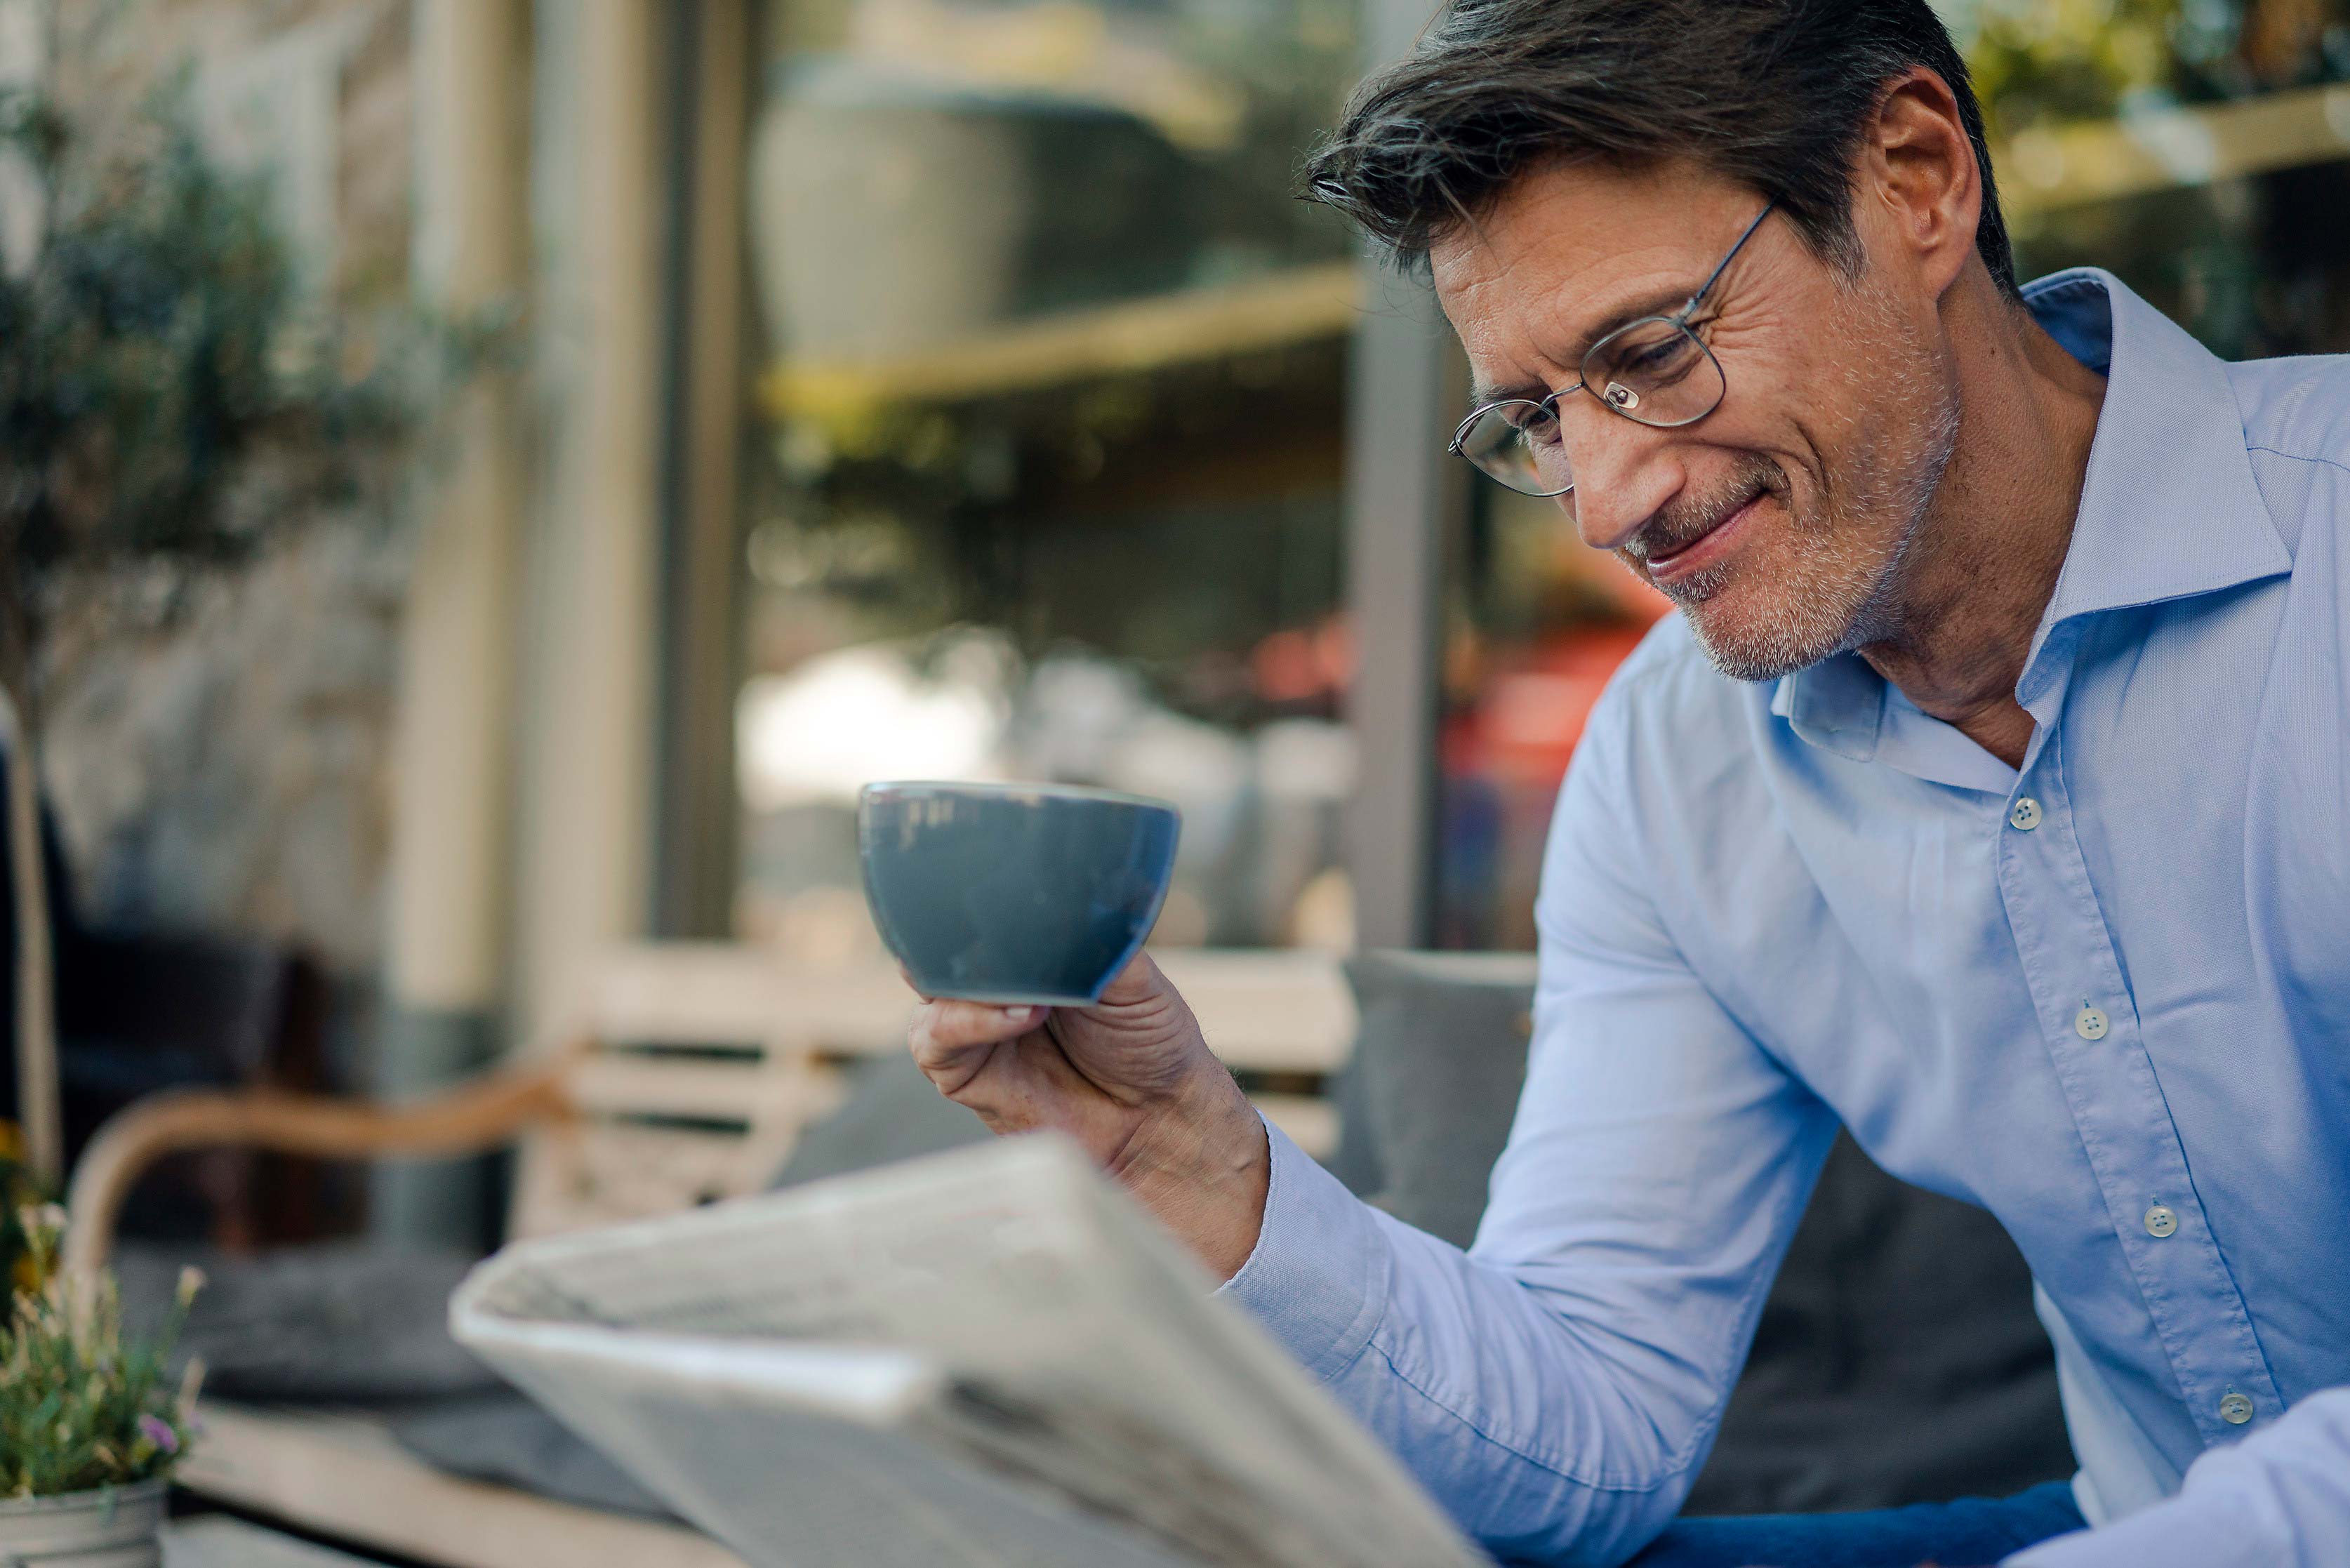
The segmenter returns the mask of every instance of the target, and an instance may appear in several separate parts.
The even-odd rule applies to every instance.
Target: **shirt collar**
[[[2052,632],[2078,617],[2220,590],[2291,570],[2291,556],[2274,528],[2252,475],[2242,423],[2224,363],[2106,270],[2077,267],[2027,285],[2022,298],[2043,327],[2077,359],[2108,377],[2071,544],[2057,585],[2033,639],[2016,696],[2027,707],[2050,689],[2061,661],[2048,654]],[[1883,716],[1885,684],[1856,655],[1846,653],[1779,680],[1771,707],[1805,741],[1862,762],[1875,758]]]
[[[1868,762],[1877,755],[1887,684],[1857,654],[1841,654],[1782,678],[1777,683],[1771,706],[1771,712],[1787,721],[1795,733],[1808,743],[1858,762]]]

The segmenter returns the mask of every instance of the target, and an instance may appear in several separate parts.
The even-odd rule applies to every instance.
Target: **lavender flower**
[[[143,1413],[138,1417],[136,1425],[139,1430],[154,1447],[156,1450],[167,1456],[175,1455],[180,1446],[179,1435],[172,1425],[152,1413]]]

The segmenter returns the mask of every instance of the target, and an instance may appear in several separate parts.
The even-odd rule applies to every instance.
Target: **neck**
[[[2022,309],[2000,296],[1986,273],[1954,284],[1943,306],[1943,327],[1954,358],[1960,403],[1959,438],[1902,571],[1893,608],[1897,635],[1858,649],[1865,659],[1922,711],[1950,723],[2012,766],[2021,767],[2033,723],[2013,697],[2033,637],[2052,597],[2068,549],[2105,386],[2105,379],[2078,363]]]

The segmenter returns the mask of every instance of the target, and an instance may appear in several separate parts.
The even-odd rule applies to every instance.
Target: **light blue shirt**
[[[1278,1134],[1263,1238],[1228,1290],[1396,1450],[1470,1532],[1500,1554],[1556,1563],[1619,1563],[1665,1525],[1705,1459],[1768,1288],[1840,1120],[1887,1170],[1995,1213],[2032,1267],[2054,1344],[2088,1531],[2022,1553],[2029,1568],[2342,1568],[2350,1562],[2350,359],[2223,364],[2105,272],[2081,269],[2032,286],[2031,308],[2071,353],[2110,376],[2071,548],[2015,692],[2037,725],[2020,774],[1912,705],[1851,655],[1757,686],[1714,673],[1678,617],[1664,622],[1620,671],[1592,719],[1560,798],[1537,904],[1541,973],[1527,1084],[1481,1231],[1467,1255],[1361,1205]]]

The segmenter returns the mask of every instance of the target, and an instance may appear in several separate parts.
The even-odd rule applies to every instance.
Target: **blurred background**
[[[65,936],[199,945],[256,1054],[298,1035],[300,1080],[399,1091],[454,1077],[546,1022],[604,943],[645,936],[748,942],[811,964],[873,956],[854,863],[854,792],[870,778],[912,776],[1072,780],[1170,796],[1187,813],[1181,863],[1159,940],[1219,947],[1524,949],[1546,813],[1594,698],[1663,604],[1575,540],[1553,507],[1482,485],[1441,451],[1466,392],[1458,355],[1419,284],[1364,265],[1342,226],[1291,192],[1296,160],[1363,69],[1409,44],[1425,0],[0,0],[0,82],[37,94],[85,161],[146,157],[145,106],[165,101],[287,259],[261,360],[329,358],[338,387],[377,375],[400,332],[466,340],[411,389],[389,476],[269,491],[235,547],[65,556],[22,587],[36,614],[26,674]],[[2350,6],[2340,0],[1950,0],[1987,102],[2025,276],[2080,262],[2109,266],[2224,356],[2335,351],[2350,344]],[[0,257],[26,276],[78,212],[23,141],[0,161]],[[368,1194],[327,1187],[305,1225],[356,1225]],[[317,417],[304,439],[328,451],[390,427]],[[132,1061],[100,1085],[111,1105],[158,1079]],[[377,1189],[378,1223],[402,1223],[400,1191]],[[43,349],[70,381],[79,338]]]

